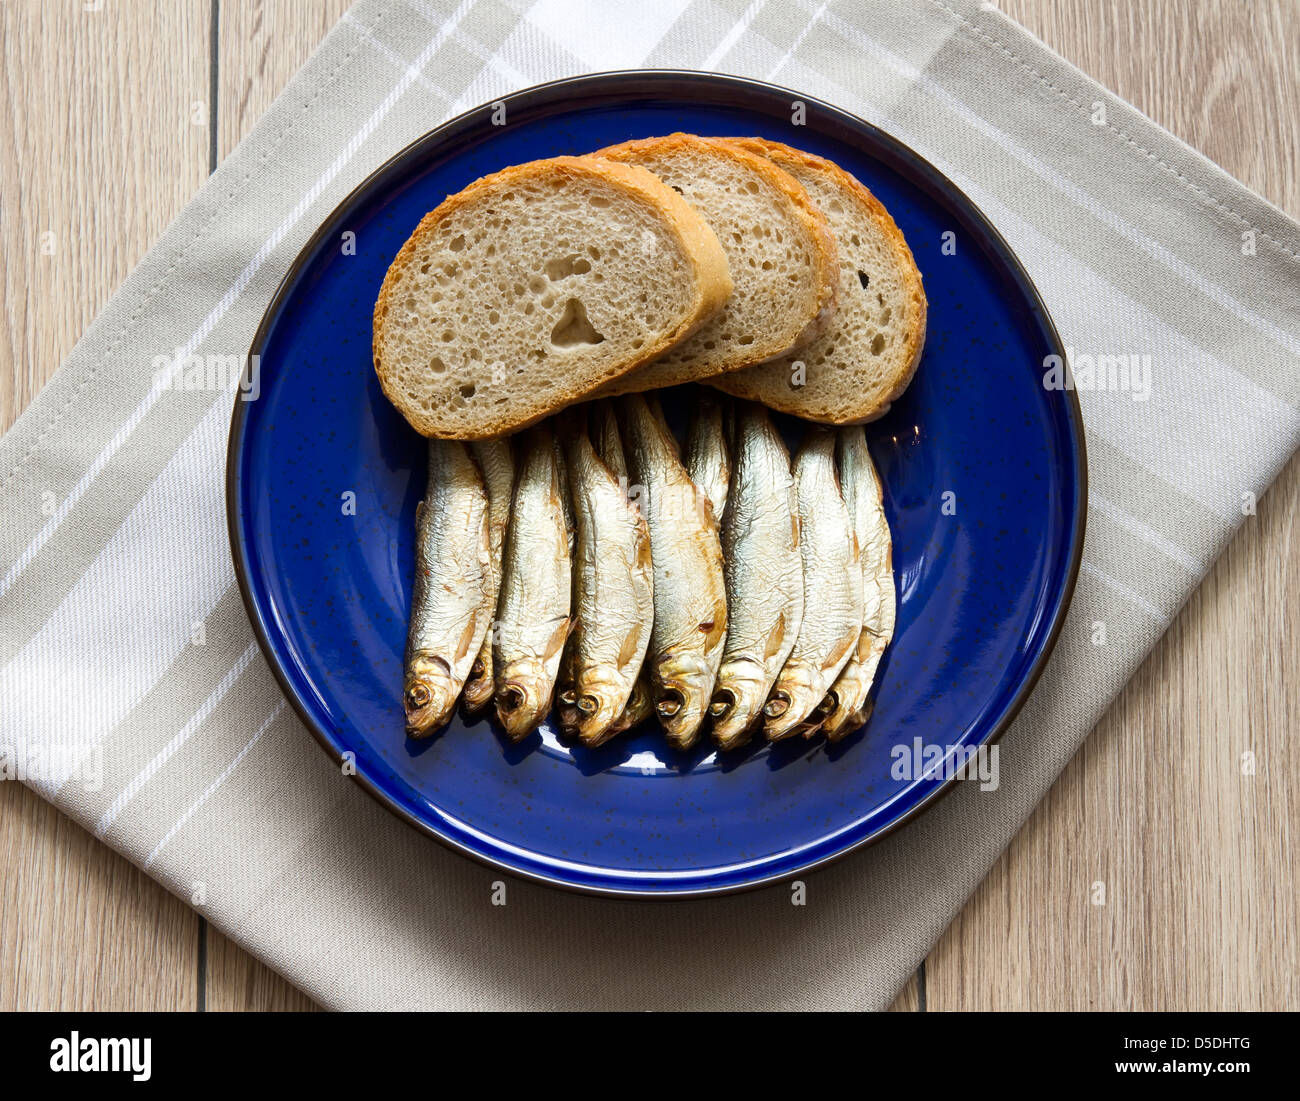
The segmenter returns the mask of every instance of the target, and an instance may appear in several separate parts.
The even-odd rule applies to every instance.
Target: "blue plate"
[[[260,357],[260,398],[236,403],[229,444],[228,509],[234,562],[248,612],[267,659],[302,720],[331,755],[354,754],[358,782],[404,819],[463,853],[518,875],[591,893],[664,897],[728,892],[805,872],[878,838],[913,817],[953,784],[942,768],[898,779],[894,747],[941,746],[954,753],[994,741],[1013,718],[1048,658],[1073,590],[1083,540],[1086,494],[1083,429],[1074,393],[1042,387],[1043,358],[1062,349],[1042,302],[1008,247],[968,199],[930,165],[883,132],[828,105],[785,89],[713,74],[644,71],[581,77],[507,96],[507,126],[493,126],[491,105],[470,112],[417,141],[374,173],[328,219],[295,262],[267,311],[250,352]],[[423,214],[476,178],[515,163],[678,130],[717,135],[762,135],[831,158],[859,177],[887,206],[916,254],[929,300],[929,334],[916,380],[885,418],[868,426],[870,446],[882,475],[899,602],[897,634],[881,667],[875,713],[867,727],[835,746],[798,740],[717,757],[708,745],[677,755],[650,726],[594,751],[566,746],[547,728],[514,747],[488,721],[455,723],[425,743],[405,738],[400,693],[413,564],[414,510],[424,488],[424,443],[382,395],[371,363],[371,311],[387,266]],[[806,102],[806,125],[790,125],[793,99]],[[344,230],[355,234],[355,255],[340,247]],[[670,412],[684,397],[671,390],[663,396]]]

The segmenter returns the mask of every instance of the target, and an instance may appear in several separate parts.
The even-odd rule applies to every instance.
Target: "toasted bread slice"
[[[560,157],[515,166],[481,179],[446,200],[424,218],[397,255],[382,284],[374,313],[373,348],[375,367],[385,394],[422,435],[442,438],[483,439],[518,430],[666,351],[691,334],[722,306],[732,289],[725,253],[711,227],[684,199],[644,168],[610,161]]]
[[[650,364],[600,389],[603,395],[648,390],[733,371],[780,356],[809,342],[826,326],[834,310],[838,278],[834,240],[823,217],[800,184],[767,158],[724,141],[684,134],[638,140],[600,150],[592,157],[646,167],[686,197],[714,228],[728,256],[736,290],[721,311],[692,336]]]
[[[880,417],[909,384],[919,362],[925,338],[927,305],[919,272],[904,237],[883,206],[862,183],[830,161],[775,142],[748,137],[734,142],[753,153],[762,153],[801,182],[830,221],[839,249],[839,301],[835,317],[823,335],[790,355],[760,366],[705,380],[721,390],[803,418],[838,424],[859,423]]]

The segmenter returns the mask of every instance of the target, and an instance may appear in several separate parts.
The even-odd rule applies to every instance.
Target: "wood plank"
[[[224,158],[251,129],[349,5],[347,0],[333,0],[309,5],[256,0],[234,3],[221,4],[218,31],[218,156]],[[305,1010],[318,1008],[309,998],[215,929],[208,929],[206,1003],[209,1010]]]
[[[253,127],[351,4],[351,0],[320,0],[311,4],[294,3],[289,0],[226,0],[221,4],[218,33],[218,156],[223,159]]]
[[[899,992],[894,1002],[889,1008],[889,1012],[917,1012],[921,1010],[921,986],[918,973],[914,973],[907,983]]]
[[[106,4],[101,11],[82,11],[82,4],[48,4],[35,0],[0,4],[0,45],[4,62],[0,85],[0,148],[0,235],[5,257],[0,296],[0,347],[7,361],[0,376],[0,432],[8,428],[52,374],[113,293],[207,177],[208,129],[190,122],[195,110],[203,111],[208,97],[207,0],[190,0],[152,10],[141,5]]]
[[[4,904],[0,908],[0,1010],[183,1010],[196,1008],[197,918],[191,909],[27,788],[10,781],[0,785],[0,863],[4,868]]]
[[[208,129],[190,120],[206,104],[208,85],[207,2],[199,0],[153,7],[111,3],[87,12],[84,5],[12,0],[0,6],[0,148],[0,247],[5,258],[0,299],[0,431],[8,427],[50,376],[110,296],[203,182],[208,162]],[[196,1005],[197,918],[187,906],[16,782],[0,786],[0,852],[4,853],[4,904],[0,908],[0,1009],[187,1009]]]
[[[320,1007],[309,997],[215,929],[208,927],[208,940],[206,990],[206,1008],[210,1011],[319,1011]]]
[[[927,961],[927,1007],[935,1009],[1293,1009],[1300,1003],[1297,853],[1290,840],[1300,803],[1300,775],[1290,755],[1289,736],[1300,727],[1300,458],[1293,459],[1233,543]],[[1300,41],[1300,6],[1281,0],[1244,4],[1153,0],[1002,0],[1000,6],[1059,52],[1293,215],[1300,214],[1300,88],[1282,44]],[[1255,753],[1257,774],[1243,776],[1241,756]],[[1105,886],[1104,905],[1092,902],[1096,882]]]

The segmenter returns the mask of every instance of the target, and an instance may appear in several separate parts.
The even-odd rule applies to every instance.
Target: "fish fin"
[[[712,500],[706,492],[695,484],[696,503],[702,520],[707,527],[719,529],[721,518],[715,513]]]
[[[711,650],[725,638],[727,627],[727,613],[725,599],[719,599],[714,605],[712,619],[700,623],[699,628],[706,638],[706,650]]]
[[[834,667],[842,661],[845,655],[856,643],[860,630],[851,634],[847,633],[841,641],[830,654],[822,669],[828,669]]]
[[[641,569],[651,569],[653,564],[651,544],[648,533],[648,528],[644,517],[637,510],[637,536],[635,542],[635,565]]]
[[[453,664],[458,663],[468,654],[476,630],[479,613],[475,610],[471,612],[465,628],[458,642],[454,657]]]
[[[574,618],[566,618],[560,622],[547,644],[542,656],[542,661],[547,662],[561,650],[564,645],[575,622]]]
[[[636,657],[640,648],[641,625],[637,624],[629,629],[621,646],[617,659],[617,664],[620,670]]]
[[[490,514],[488,510],[484,510],[479,536],[478,558],[483,569],[483,582],[482,586],[485,597],[490,595],[492,586],[491,565],[493,556],[492,549]]]
[[[786,618],[783,610],[769,633],[765,643],[764,654],[764,660],[766,661],[779,652],[784,641],[786,630]]]

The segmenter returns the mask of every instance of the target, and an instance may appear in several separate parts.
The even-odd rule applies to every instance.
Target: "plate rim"
[[[975,201],[933,164],[891,133],[833,104],[779,84],[737,75],[689,70],[656,68],[615,70],[565,77],[520,89],[475,106],[417,137],[377,166],[341,199],[297,252],[269,300],[251,340],[248,363],[264,348],[271,326],[318,246],[333,233],[356,197],[425,146],[443,145],[480,123],[485,105],[544,106],[591,87],[660,92],[673,81],[791,96],[852,131],[866,131],[893,156],[941,190],[958,197],[1021,292],[1052,347],[1065,359],[1061,337],[1040,292],[1014,250]],[[868,848],[916,820],[954,790],[961,776],[953,774],[897,819],[833,852],[789,868],[739,883],[677,887],[606,886],[583,883],[515,866],[463,844],[394,802],[376,783],[357,769],[351,776],[373,799],[399,819],[453,851],[501,873],[587,897],[665,901],[741,894],[805,875]],[[343,764],[343,753],[320,727],[293,686],[271,646],[267,622],[252,592],[243,520],[238,502],[248,402],[235,399],[227,443],[225,497],[228,542],[241,599],[261,652],[280,689],[318,745],[337,764]],[[1029,669],[997,724],[980,745],[996,745],[1011,726],[1041,677],[1055,649],[1076,590],[1086,532],[1089,491],[1086,441],[1080,401],[1074,387],[1066,386],[1067,411],[1078,468],[1067,574],[1052,614],[1049,629]]]

